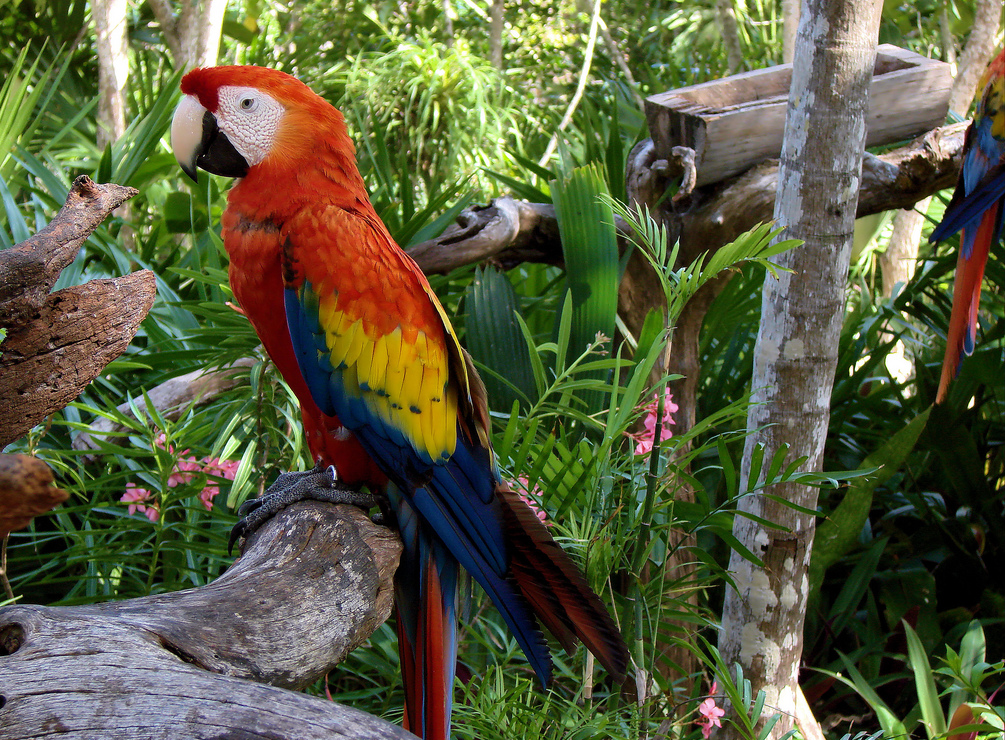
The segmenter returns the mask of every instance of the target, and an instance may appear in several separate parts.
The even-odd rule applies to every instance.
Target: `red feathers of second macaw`
[[[936,243],[961,230],[960,248],[954,284],[952,310],[947,336],[947,343],[936,400],[939,404],[945,399],[950,381],[956,376],[964,355],[972,354],[975,345],[978,313],[984,271],[991,247],[999,241],[1002,228],[1005,202],[1005,50],[993,59],[978,85],[980,97],[974,119],[967,132],[964,148],[964,159],[956,189],[940,225],[933,231],[930,240]]]

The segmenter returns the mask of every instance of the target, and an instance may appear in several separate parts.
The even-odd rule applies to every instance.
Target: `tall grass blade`
[[[906,621],[901,621],[906,633],[910,667],[913,671],[922,718],[929,740],[933,740],[946,732],[946,719],[939,700],[939,693],[936,687],[931,666],[928,660],[927,653],[920,639],[915,631]]]

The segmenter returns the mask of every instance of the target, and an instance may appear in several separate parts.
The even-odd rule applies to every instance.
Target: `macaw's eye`
[[[246,98],[241,99],[240,103],[240,107],[244,110],[249,111],[253,110],[256,106],[256,100],[247,96]]]

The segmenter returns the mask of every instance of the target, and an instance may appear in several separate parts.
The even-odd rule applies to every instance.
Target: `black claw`
[[[234,544],[240,539],[244,537],[247,530],[245,522],[242,518],[235,525],[229,534],[227,552],[228,556],[232,554]]]
[[[349,487],[337,485],[337,474],[333,465],[326,468],[316,467],[309,471],[283,472],[262,497],[245,501],[238,510],[240,519],[231,531],[228,546],[228,554],[239,539],[246,539],[274,515],[291,504],[302,500],[314,500],[338,504],[350,504],[368,510],[379,503],[379,497]]]

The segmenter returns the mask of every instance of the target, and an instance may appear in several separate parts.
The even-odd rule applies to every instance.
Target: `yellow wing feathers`
[[[326,328],[326,343],[330,351],[329,360],[334,368],[341,369],[345,395],[362,400],[371,413],[392,430],[397,430],[419,452],[434,462],[448,459],[455,451],[457,424],[457,394],[448,384],[448,360],[444,348],[429,340],[425,332],[417,331],[412,343],[403,339],[401,326],[387,334],[379,335],[364,326],[361,318],[353,321],[343,313],[332,312],[323,324]]]
[[[309,283],[328,351],[327,360],[344,385],[345,397],[362,400],[372,420],[382,422],[390,436],[401,435],[421,455],[433,462],[449,459],[457,444],[458,393],[469,394],[468,368],[456,359],[462,354],[450,322],[418,267],[397,247],[380,222],[361,213],[331,206],[302,213],[288,228],[286,260],[292,275]]]

